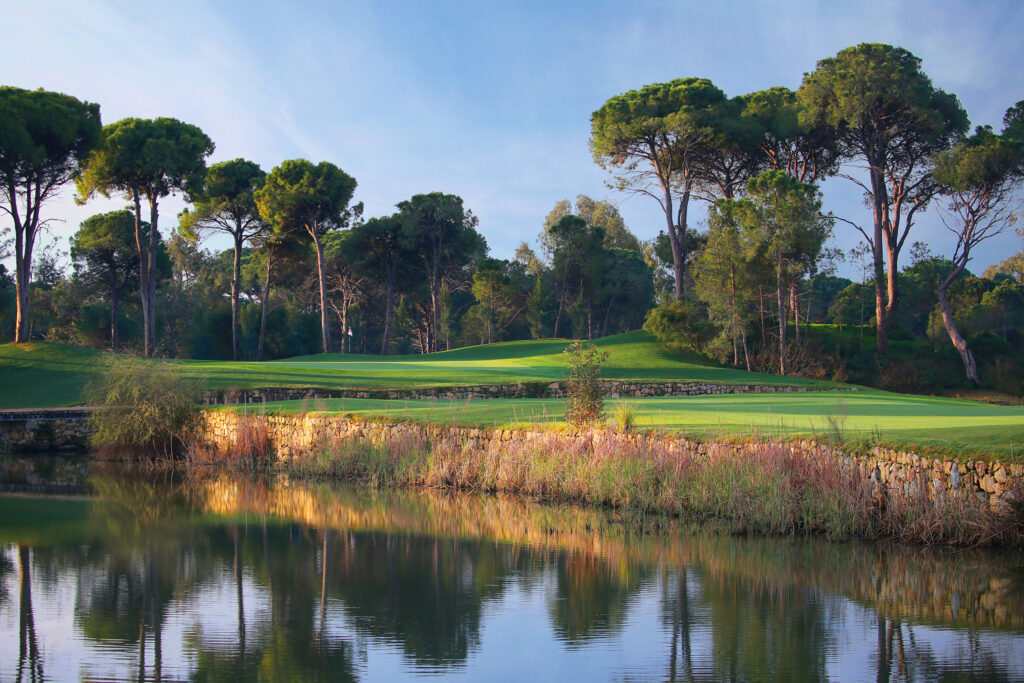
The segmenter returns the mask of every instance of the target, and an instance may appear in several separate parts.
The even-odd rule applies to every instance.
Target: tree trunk
[[[559,329],[564,309],[564,304],[567,293],[567,276],[563,281],[559,297],[559,305],[554,324],[553,333],[553,338],[558,338]]]
[[[782,268],[781,262],[777,266],[777,287],[778,309],[779,331],[779,366],[781,375],[786,375],[786,365],[785,361],[786,351],[786,333],[787,317],[785,307],[785,301]]]
[[[893,319],[899,303],[899,298],[897,282],[898,275],[897,271],[898,267],[898,254],[895,244],[890,244],[887,238],[886,242],[887,272],[887,292],[886,313],[887,323]]]
[[[736,302],[736,269],[735,264],[730,264],[730,302],[733,318],[733,330],[732,337],[734,357],[734,366],[738,366],[738,358],[737,337],[736,330],[740,327],[741,321]],[[745,347],[745,335],[744,337],[744,349]],[[748,371],[749,369],[749,359],[748,361]]]
[[[148,295],[148,289],[150,285],[149,273],[150,257],[150,248],[144,241],[144,237],[142,233],[141,204],[141,198],[137,189],[133,188],[131,192],[133,203],[135,222],[135,237],[137,252],[139,259],[139,286],[143,320],[143,334],[144,350],[146,357],[151,356],[149,345],[149,336],[148,332],[151,318],[150,313],[150,299]],[[150,237],[152,240],[153,232],[151,227]]]
[[[957,274],[953,274],[939,287],[938,294],[940,308],[944,324],[951,341],[961,357],[967,378],[976,386],[980,384],[975,359],[963,336],[958,329],[953,318],[947,296],[947,288]]]
[[[876,348],[879,353],[887,354],[888,346],[888,312],[886,282],[883,259],[884,226],[888,217],[887,191],[880,161],[868,156],[872,194],[874,228],[872,249],[876,299]]]
[[[272,267],[272,252],[268,249],[267,256],[267,262],[264,285],[261,300],[261,318],[257,351],[257,361],[262,361],[268,310],[268,303],[270,291],[270,283]]]
[[[432,258],[431,284],[432,327],[429,342],[428,352],[432,352],[438,350],[437,341],[440,329],[440,260],[442,247],[439,240],[434,246]]]
[[[16,271],[15,275],[16,307],[15,342],[20,343],[29,341],[29,296],[31,276],[31,263],[34,244],[34,231],[23,225],[15,212],[14,216],[15,228],[15,249]]]
[[[665,177],[661,181],[664,197],[663,206],[665,214],[667,230],[672,251],[674,280],[674,301],[681,301],[684,293],[684,262],[682,252],[683,245],[679,244],[679,238],[675,226],[671,183]]]
[[[343,293],[342,298],[342,307],[339,314],[341,329],[341,337],[339,347],[339,352],[345,355],[348,328],[347,315],[349,304],[347,297]]]
[[[767,341],[765,319],[765,297],[763,289],[763,285],[759,282],[758,286],[759,292],[759,314],[762,345],[766,345]]]
[[[744,330],[741,336],[746,366],[747,372],[752,371],[750,357],[747,340],[747,336]]]
[[[149,283],[148,292],[149,306],[148,304],[149,322],[146,343],[146,357],[155,357],[156,349],[155,341],[156,335],[155,320],[157,280],[156,274],[157,258],[157,249],[159,241],[158,220],[158,200],[154,195],[150,200],[150,230],[148,276]]]
[[[799,345],[800,341],[799,309],[798,302],[798,288],[797,283],[794,279],[790,284],[789,299],[790,297],[790,307],[793,313],[795,332],[794,339],[794,343]]]
[[[110,322],[111,346],[111,350],[115,352],[119,349],[119,344],[118,305],[120,303],[116,286],[111,289],[111,317]]]
[[[234,252],[231,291],[231,314],[232,336],[232,348],[233,360],[238,361],[240,356],[239,302],[241,255],[243,234],[240,218],[236,222],[236,231],[234,235]]]
[[[18,258],[16,265],[16,276],[15,280],[16,296],[16,310],[15,343],[23,343],[29,341],[29,306],[30,268],[25,267],[25,258]]]
[[[16,309],[15,343],[29,342],[31,334],[29,316],[29,296],[32,256],[38,224],[39,200],[39,188],[36,186],[34,207],[31,189],[27,188],[25,193],[26,207],[23,223],[17,205],[17,190],[12,183],[6,190],[11,203],[9,211],[14,224],[15,240],[15,269]]]
[[[387,268],[386,277],[386,290],[385,313],[385,319],[381,351],[381,355],[387,355],[390,349],[390,345],[392,321],[394,302],[395,265],[393,264]]]
[[[329,325],[327,296],[326,285],[326,274],[323,247],[318,234],[315,230],[309,230],[314,242],[317,255],[318,272],[319,280],[320,304],[323,353],[331,353],[331,343]]]
[[[610,315],[611,310],[615,300],[614,294],[610,299],[606,309],[602,325],[602,336],[608,336],[608,327]]]
[[[688,207],[691,191],[689,181],[687,181],[684,191],[679,200],[678,213],[678,220],[670,233],[670,240],[673,250],[673,256],[674,272],[676,280],[675,287],[676,301],[681,301],[685,294],[686,244],[686,237],[688,226]],[[673,223],[670,218],[669,223]]]

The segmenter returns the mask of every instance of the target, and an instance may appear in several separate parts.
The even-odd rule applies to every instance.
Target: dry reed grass
[[[764,534],[817,534],[836,539],[893,538],[914,543],[966,545],[1024,545],[1024,502],[993,512],[985,502],[965,495],[927,495],[928,484],[923,478],[905,494],[874,490],[855,461],[829,456],[808,457],[791,444],[772,440],[741,443],[702,443],[645,438],[597,430],[580,434],[538,433],[527,439],[476,439],[461,431],[428,437],[423,430],[413,429],[353,438],[330,435],[281,466],[292,475],[348,479],[372,485],[417,486],[519,494],[539,499],[615,507],[679,516],[692,520],[725,522],[733,532]],[[250,427],[241,427],[228,461],[259,470],[255,463],[269,467],[270,446],[265,422],[253,417]],[[1014,501],[1024,501],[1024,490],[1016,490]]]
[[[276,461],[272,439],[266,417],[262,415],[240,417],[235,423],[236,427],[233,440],[226,448],[220,449],[197,440],[190,442],[187,454],[187,461],[193,465],[216,465],[253,472],[266,472],[275,468]]]

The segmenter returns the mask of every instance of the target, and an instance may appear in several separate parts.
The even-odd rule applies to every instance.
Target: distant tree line
[[[905,341],[957,354],[965,379],[986,384],[977,367],[1024,349],[1024,284],[1020,253],[977,278],[966,268],[977,245],[1014,225],[1024,169],[1024,101],[1008,109],[1001,132],[983,126],[970,135],[966,113],[956,97],[933,86],[916,57],[899,47],[864,43],[821,61],[796,92],[779,87],[730,98],[706,78],[676,79],[614,96],[592,115],[590,143],[596,162],[611,172],[613,189],[657,201],[664,215],[664,230],[644,243],[630,231],[614,203],[581,195],[554,205],[534,245],[522,243],[511,260],[491,258],[477,218],[459,196],[433,191],[400,201],[391,215],[364,217],[356,180],[332,163],[287,159],[268,172],[245,158],[206,165],[215,145],[198,127],[172,119],[126,119],[102,126],[99,106],[61,94],[0,87],[0,206],[10,219],[0,243],[0,258],[14,254],[15,272],[0,271],[0,334],[16,341],[46,339],[179,357],[261,359],[325,352],[427,353],[469,344],[553,337],[593,338],[645,326],[669,345],[714,356],[737,367],[890,384]],[[53,246],[40,246],[47,200],[73,183],[79,203],[99,195],[126,199],[126,209],[88,217],[70,239],[70,272]],[[824,210],[817,183],[834,175],[847,179],[864,192],[866,216],[836,216]],[[956,241],[948,260],[909,239],[916,219],[934,203]],[[846,255],[825,246],[836,227],[858,231],[863,246]],[[169,230],[160,203],[174,193],[189,205]],[[707,203],[707,224],[697,231],[688,213],[694,201]],[[834,276],[836,263],[847,258],[860,271],[857,282]],[[231,248],[219,253],[201,247],[213,232],[230,237]]]

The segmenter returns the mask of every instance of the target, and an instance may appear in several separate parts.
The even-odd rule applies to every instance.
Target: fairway
[[[498,343],[424,355],[389,356],[325,354],[262,362],[200,361],[153,361],[173,363],[185,377],[194,379],[207,389],[286,387],[352,389],[416,388],[559,381],[565,378],[565,339]],[[83,402],[83,387],[100,372],[110,353],[79,347],[47,343],[0,345],[0,408],[30,408],[70,405]],[[813,386],[829,387],[834,383],[723,368],[696,354],[686,356],[665,351],[647,332],[639,331],[593,340],[596,345],[610,352],[601,373],[607,379]]]
[[[609,419],[620,402],[632,407],[637,427],[678,431],[701,438],[719,434],[775,436],[821,435],[959,453],[976,452],[992,457],[1016,457],[1024,440],[1024,407],[996,406],[964,400],[905,395],[863,389],[855,392],[830,390],[801,393],[769,393],[607,400],[606,415]],[[558,381],[565,378],[564,339],[491,344],[426,355],[382,356],[322,354],[268,362],[152,361],[172,364],[184,375],[211,389],[282,387],[357,389],[415,388]],[[87,383],[98,376],[112,355],[101,351],[57,344],[0,345],[0,408],[50,407],[82,403]],[[265,403],[266,410],[292,412],[320,411],[449,423],[502,426],[561,423],[565,404],[561,399],[383,400],[345,399]],[[682,356],[667,351],[645,332],[631,332],[594,341],[610,353],[601,373],[608,379],[809,386],[823,390],[844,385],[718,367],[698,355]]]
[[[991,457],[1017,457],[1024,448],[1024,406],[999,406],[954,399],[904,395],[878,391],[828,391],[812,393],[696,396],[607,400],[604,413],[611,423],[615,408],[623,403],[634,409],[636,427],[679,432],[701,438],[719,435],[742,436],[752,435],[788,437],[805,435],[834,436],[850,441],[865,439],[895,444],[910,444],[941,452],[977,451]],[[275,412],[316,412],[390,418],[406,418],[432,422],[504,427],[534,424],[561,425],[565,402],[559,399],[418,400],[325,399],[321,400],[271,402],[243,410]]]

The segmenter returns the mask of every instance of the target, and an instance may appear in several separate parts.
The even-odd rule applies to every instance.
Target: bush
[[[173,454],[193,436],[198,426],[200,413],[198,404],[200,396],[197,386],[180,378],[169,364],[130,358],[118,358],[112,361],[100,378],[88,391],[92,404],[102,408],[91,417],[91,441],[94,446],[124,448],[140,452]]]
[[[600,365],[608,356],[608,351],[600,351],[592,344],[583,344],[576,342],[566,348],[565,353],[569,355],[568,366],[568,381],[565,420],[579,429],[600,420],[603,407],[603,397],[600,381]]]
[[[701,320],[698,314],[688,302],[672,302],[649,310],[642,328],[654,335],[660,342],[673,351],[695,351],[702,354],[716,336],[716,328],[712,323]]]

